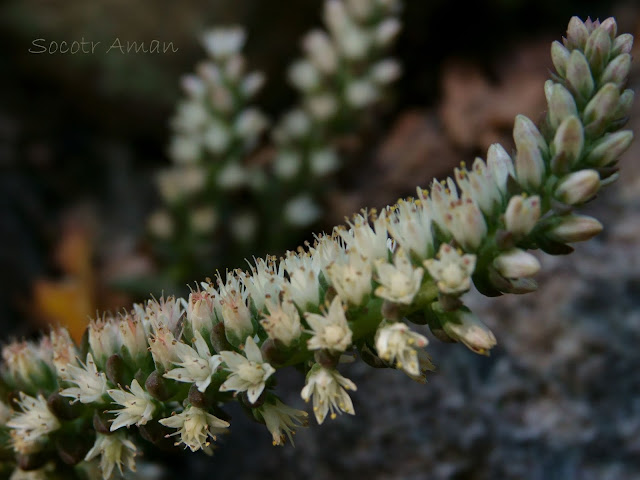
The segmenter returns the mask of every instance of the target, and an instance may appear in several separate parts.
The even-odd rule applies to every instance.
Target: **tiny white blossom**
[[[42,437],[60,428],[60,422],[49,409],[47,405],[47,401],[41,393],[35,398],[20,392],[20,399],[16,402],[20,408],[21,412],[16,412],[12,418],[7,422],[7,426],[12,429],[13,447],[18,453],[22,452],[29,453],[35,443],[39,441]]]
[[[268,312],[263,314],[263,318],[260,322],[270,338],[282,342],[285,346],[289,346],[294,341],[298,339],[302,333],[302,329],[299,312],[293,301],[285,294],[281,301],[272,301],[267,298],[266,305]]]
[[[209,348],[200,332],[196,330],[194,333],[195,341],[195,349],[184,343],[178,342],[172,346],[179,361],[173,362],[180,367],[168,371],[162,376],[180,382],[195,383],[200,392],[205,392],[211,381],[211,378],[220,364],[220,356],[216,355],[212,356]]]
[[[129,470],[135,472],[136,470],[135,464],[136,446],[126,436],[123,431],[108,435],[98,433],[94,444],[85,457],[86,462],[100,455],[100,466],[103,480],[107,480],[111,478],[115,466],[123,475],[123,465]]]
[[[134,379],[131,384],[130,393],[119,389],[111,389],[107,391],[115,403],[122,405],[125,408],[109,411],[116,414],[116,418],[111,425],[110,430],[114,431],[122,427],[128,427],[132,425],[144,425],[152,418],[155,407],[152,397],[141,387],[137,380]]]
[[[306,384],[301,393],[301,397],[307,402],[313,398],[313,408],[316,419],[319,424],[323,423],[326,417],[327,413],[331,412],[331,418],[335,420],[337,413],[344,412],[353,415],[354,411],[352,402],[346,390],[357,390],[356,385],[350,380],[346,378],[335,370],[331,370],[320,366],[317,363],[311,370],[308,375]]]
[[[400,249],[396,252],[393,265],[381,259],[376,262],[376,266],[378,274],[377,279],[381,285],[375,289],[375,294],[379,297],[383,298],[395,303],[410,304],[420,288],[422,277],[424,272],[422,268],[414,268],[409,259],[402,249]]]
[[[229,426],[229,423],[216,417],[202,409],[192,406],[190,406],[181,413],[173,415],[167,418],[160,420],[159,423],[170,428],[175,428],[179,430],[171,435],[180,435],[180,441],[175,443],[175,445],[183,444],[193,452],[202,449],[206,452],[210,444],[209,437],[215,440],[215,434],[224,433]]]
[[[472,254],[463,254],[448,244],[442,244],[440,248],[436,259],[428,259],[423,262],[429,273],[436,282],[438,288],[441,293],[454,295],[462,293],[470,289],[471,277],[474,270],[476,262],[476,256]]]
[[[207,51],[213,58],[223,60],[237,53],[243,48],[246,38],[246,32],[242,27],[236,26],[231,27],[225,27],[215,28],[204,33],[202,40]]]
[[[229,351],[220,352],[220,356],[227,366],[227,370],[231,373],[227,379],[220,387],[220,392],[233,391],[240,392],[247,391],[248,400],[252,403],[255,403],[264,390],[266,381],[276,370],[268,363],[264,361],[260,349],[251,337],[247,337],[244,347],[246,357],[235,352]]]
[[[420,364],[417,349],[425,347],[428,343],[427,338],[420,334],[411,331],[407,325],[401,322],[393,323],[382,322],[376,333],[375,340],[376,349],[380,358],[390,363],[395,363],[396,367],[401,369],[411,376],[418,376],[420,373]]]
[[[75,399],[73,402],[90,403],[97,402],[103,395],[107,393],[107,381],[106,376],[103,372],[99,372],[91,354],[88,352],[85,365],[80,362],[80,367],[70,364],[65,368],[68,376],[67,382],[77,385],[73,387],[66,388],[60,391],[60,395],[67,397],[71,397]]]
[[[341,299],[336,295],[325,315],[309,313],[305,313],[305,319],[311,328],[313,335],[307,342],[307,346],[309,350],[314,350],[325,349],[337,352],[343,352],[350,346],[352,338],[352,332],[348,325]]]
[[[372,269],[371,264],[367,258],[362,255],[359,251],[350,249],[347,253],[338,257],[334,262],[327,266],[327,273],[331,283],[338,293],[338,295],[350,304],[356,306],[360,305],[371,292]]]
[[[285,441],[285,434],[293,446],[293,437],[296,426],[306,426],[308,413],[295,409],[284,404],[276,398],[275,404],[267,403],[260,407],[259,412],[265,422],[267,428],[272,435],[273,441],[273,445],[283,445]]]

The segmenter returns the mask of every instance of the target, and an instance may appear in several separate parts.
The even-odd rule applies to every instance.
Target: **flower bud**
[[[629,73],[631,65],[631,56],[627,53],[619,55],[612,60],[605,69],[601,76],[600,81],[602,84],[611,82],[615,84],[620,88],[626,83]]]
[[[511,158],[502,145],[496,143],[490,146],[487,153],[487,165],[488,169],[495,181],[498,188],[503,195],[506,191],[507,180],[510,175],[514,176],[514,168]]]
[[[519,144],[526,143],[530,143],[538,148],[544,154],[548,153],[548,145],[544,138],[536,126],[527,116],[521,114],[516,116],[513,131],[513,136],[517,149]]]
[[[541,185],[544,172],[544,164],[541,152],[534,144],[526,143],[519,146],[516,154],[515,163],[516,176],[518,181],[522,187],[528,190],[535,190]]]
[[[526,197],[518,195],[511,198],[507,207],[505,214],[505,225],[507,230],[517,237],[522,237],[527,235],[534,227],[540,216],[540,198],[537,196]]]
[[[460,341],[468,347],[472,351],[479,354],[488,355],[489,350],[496,345],[496,340],[494,335],[486,325],[480,321],[478,317],[469,311],[460,310],[455,314],[455,318],[445,320],[442,326],[445,333],[453,340]]]
[[[553,240],[565,243],[570,243],[588,240],[602,231],[603,227],[599,221],[591,217],[583,215],[569,215],[562,218],[559,223],[548,232],[548,236]]]
[[[553,64],[558,74],[563,78],[566,74],[566,70],[567,64],[569,60],[570,54],[569,50],[563,46],[559,41],[553,41],[551,49],[551,55]]]
[[[144,383],[146,391],[157,400],[164,401],[168,400],[172,395],[172,393],[169,388],[169,383],[158,370],[154,370],[147,378]]]
[[[625,33],[615,38],[612,48],[611,53],[612,57],[616,57],[622,54],[629,53],[631,52],[633,45],[633,35]]]
[[[536,257],[520,249],[515,248],[501,254],[493,260],[493,267],[503,276],[507,278],[515,278],[528,277],[532,276],[538,272],[540,268],[540,263]]]
[[[584,49],[587,40],[589,36],[589,33],[587,28],[580,18],[573,16],[570,20],[567,31],[567,37],[566,43],[568,48],[577,48]]]
[[[620,96],[618,105],[613,118],[623,118],[628,116],[630,112],[633,105],[634,97],[634,91],[630,89],[626,89]]]
[[[633,132],[629,130],[624,130],[606,135],[596,143],[594,147],[586,158],[586,163],[599,167],[604,167],[615,161],[619,156],[627,150],[633,138]]]
[[[617,23],[613,17],[609,17],[600,23],[600,29],[604,30],[612,41],[615,39],[617,31]]]
[[[607,31],[601,26],[593,31],[586,42],[585,51],[585,55],[591,67],[592,71],[597,72],[601,71],[609,57],[612,44],[612,40]]]
[[[548,112],[549,124],[555,130],[566,117],[573,115],[577,115],[577,108],[573,96],[562,84],[553,84],[550,90],[550,94],[548,100]]]
[[[616,111],[620,100],[620,93],[618,87],[613,83],[608,83],[601,88],[587,105],[584,110],[583,117],[585,124],[589,124],[593,122],[598,122],[599,124],[603,124],[611,118]]]
[[[575,205],[583,203],[589,200],[596,194],[600,187],[600,178],[597,171],[590,169],[587,169],[572,173],[561,179],[556,188],[555,193],[556,198],[565,203],[571,205]]]
[[[555,156],[563,156],[567,165],[572,166],[576,164],[580,157],[584,144],[584,134],[582,124],[576,116],[569,116],[563,120],[558,129],[554,138]]]
[[[567,81],[572,90],[583,98],[589,98],[593,91],[594,87],[594,82],[588,62],[584,55],[579,50],[575,50],[571,53],[567,68]]]

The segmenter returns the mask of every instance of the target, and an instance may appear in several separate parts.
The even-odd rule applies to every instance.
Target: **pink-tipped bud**
[[[503,276],[507,278],[516,278],[529,277],[535,275],[541,267],[538,259],[534,256],[520,249],[513,249],[499,255],[494,259],[493,264],[494,268]]]
[[[516,237],[522,237],[527,235],[535,226],[540,216],[540,198],[537,196],[525,197],[518,195],[510,199],[505,215],[505,223],[506,229]]]
[[[567,67],[567,79],[568,83],[574,92],[585,98],[589,98],[593,91],[595,85],[590,68],[589,64],[583,53],[578,50],[574,50],[571,54]]]
[[[626,82],[631,66],[631,54],[625,53],[614,58],[608,65],[602,74],[600,80],[601,83],[615,83],[620,89]]]
[[[597,167],[604,167],[615,161],[621,154],[625,152],[630,145],[633,138],[633,132],[629,130],[626,130],[606,135],[596,143],[593,149],[586,157],[586,162]]]
[[[558,184],[555,191],[556,198],[565,203],[571,205],[575,205],[583,203],[592,198],[598,191],[600,187],[600,176],[596,170],[588,169],[572,173],[563,178]]]
[[[561,219],[559,223],[548,232],[549,237],[554,240],[564,243],[570,243],[588,240],[602,231],[603,227],[599,221],[592,217],[581,215],[569,215]]]

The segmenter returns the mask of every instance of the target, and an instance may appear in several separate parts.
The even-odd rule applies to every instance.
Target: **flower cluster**
[[[296,427],[306,425],[307,413],[286,405],[273,393],[278,369],[293,365],[307,373],[300,397],[311,402],[318,424],[341,413],[355,414],[350,394],[357,386],[339,371],[345,356],[355,354],[371,365],[400,369],[416,381],[424,381],[426,372],[434,367],[425,351],[428,339],[410,327],[410,323],[427,324],[437,338],[462,343],[476,353],[487,354],[496,343],[495,335],[462,303],[471,281],[485,294],[524,293],[537,287],[532,277],[541,265],[527,250],[537,248],[549,253],[567,253],[572,242],[587,240],[600,231],[601,225],[595,219],[574,213],[574,208],[588,200],[599,187],[614,181],[612,165],[629,144],[633,134],[619,130],[628,114],[633,92],[623,89],[629,70],[631,35],[617,35],[615,20],[585,23],[573,17],[564,44],[553,43],[552,54],[557,73],[547,84],[548,114],[540,129],[525,117],[518,117],[513,130],[517,149],[513,158],[499,145],[490,147],[487,160],[476,159],[470,171],[461,166],[453,179],[432,183],[431,188],[380,212],[364,212],[329,235],[319,235],[311,247],[276,258],[257,259],[249,272],[233,271],[206,282],[186,299],[153,299],[115,317],[107,316],[94,320],[88,328],[86,345],[77,349],[64,331],[56,330],[38,343],[20,342],[4,347],[2,379],[7,394],[0,405],[0,423],[16,456],[16,473],[53,467],[61,459],[68,465],[96,464],[105,480],[116,471],[134,470],[138,442],[162,443],[171,437],[177,446],[211,453],[215,440],[231,426],[222,407],[230,401],[239,400],[258,422],[264,423],[276,446],[291,438]]]
[[[336,144],[341,137],[362,127],[366,111],[380,104],[387,88],[400,74],[400,66],[393,58],[384,58],[401,27],[397,15],[401,3],[395,0],[326,0],[324,7],[324,20],[328,31],[316,29],[308,33],[301,42],[306,56],[293,62],[287,74],[300,98],[271,131],[273,147],[257,151],[256,147],[268,124],[266,117],[249,103],[262,86],[264,78],[260,72],[245,74],[246,62],[240,52],[245,42],[245,32],[239,27],[213,29],[203,35],[202,40],[210,58],[196,67],[196,74],[185,77],[183,83],[187,98],[180,102],[171,125],[174,133],[168,152],[175,165],[159,174],[157,183],[165,206],[150,216],[149,223],[161,260],[172,265],[165,275],[180,284],[190,281],[194,273],[203,275],[217,267],[235,251],[243,257],[254,248],[279,248],[295,232],[316,222],[323,213],[319,205],[323,183],[341,164]]]
[[[157,241],[178,257],[169,261],[181,263],[187,268],[204,257],[213,255],[209,247],[215,234],[228,220],[223,216],[225,199],[247,188],[259,188],[264,181],[263,169],[246,165],[246,159],[256,148],[268,124],[267,117],[250,103],[263,86],[265,78],[261,72],[247,72],[246,59],[241,53],[246,37],[245,31],[240,27],[213,28],[200,37],[209,58],[197,65],[195,74],[185,76],[181,84],[187,97],[179,103],[171,125],[174,134],[169,147],[169,155],[174,165],[160,172],[157,178],[158,189],[165,205],[149,217],[149,229]],[[245,242],[252,241],[258,222],[254,212],[236,212],[228,229],[236,241]]]
[[[284,219],[290,226],[303,227],[310,225],[320,216],[321,210],[312,196],[313,183],[337,170],[341,164],[334,140],[340,135],[353,131],[355,125],[362,124],[363,112],[380,102],[388,86],[400,76],[401,68],[396,59],[384,57],[402,26],[397,17],[401,3],[395,0],[327,0],[324,5],[324,19],[327,30],[315,29],[306,34],[302,42],[305,58],[296,60],[288,70],[289,83],[300,93],[300,102],[284,115],[272,132],[277,149],[274,165],[275,176],[299,193],[288,200],[284,208]]]

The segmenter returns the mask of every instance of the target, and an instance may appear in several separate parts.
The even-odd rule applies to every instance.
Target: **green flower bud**
[[[613,117],[620,100],[620,93],[618,87],[613,83],[607,83],[599,90],[585,108],[583,115],[583,119],[586,125],[594,122],[599,124],[604,128],[606,122]],[[591,132],[594,134],[603,133],[601,132]]]
[[[567,80],[569,85],[575,93],[584,99],[586,99],[590,97],[594,89],[594,80],[586,57],[579,50],[575,50],[571,53],[567,68]]]
[[[548,102],[548,117],[550,126],[556,130],[562,121],[569,116],[573,115],[577,115],[577,108],[573,96],[562,84],[553,84],[550,90],[550,94],[547,100]]]
[[[620,96],[618,105],[615,113],[612,118],[623,118],[627,117],[630,113],[631,109],[633,105],[634,97],[634,91],[630,89],[626,89]]]
[[[615,38],[612,46],[611,55],[614,57],[627,53],[627,54],[631,52],[633,45],[633,35],[626,33]]]
[[[566,46],[569,48],[577,48],[584,49],[587,40],[589,36],[589,32],[587,28],[580,18],[573,16],[570,21],[567,29]]]
[[[606,135],[596,143],[591,151],[586,158],[586,163],[599,167],[604,167],[615,161],[620,155],[626,151],[633,139],[633,132],[629,130],[624,130]]]
[[[597,171],[589,169],[572,173],[563,178],[558,184],[555,191],[556,198],[565,203],[571,205],[575,205],[583,203],[589,200],[596,194],[600,187],[600,177]]]
[[[554,138],[554,144],[556,156],[564,156],[568,165],[572,166],[576,164],[582,152],[584,144],[584,134],[582,124],[576,116],[569,116],[563,120],[558,129]]]
[[[602,26],[595,29],[588,38],[585,48],[585,55],[591,67],[591,70],[595,72],[601,72],[609,57],[612,44],[612,40],[609,35],[609,34]]]
[[[569,50],[558,41],[553,41],[551,49],[551,55],[553,64],[557,72],[561,77],[565,77],[567,64],[569,60],[570,54]]]
[[[612,41],[615,39],[617,31],[617,23],[613,17],[609,17],[600,23],[600,29],[604,30]]]
[[[571,243],[588,240],[602,231],[603,227],[599,221],[592,217],[581,215],[568,215],[560,219],[559,223],[548,231],[548,236],[553,240],[565,243]]]
[[[627,53],[619,55],[612,60],[605,69],[600,78],[600,83],[607,83],[611,82],[616,84],[620,88],[626,83],[631,65],[631,56]]]
[[[447,335],[452,339],[463,343],[471,350],[476,353],[484,355],[488,355],[490,349],[496,345],[496,340],[494,335],[488,327],[483,323],[479,319],[476,315],[467,310],[462,309],[450,315],[443,321],[442,328]]]

